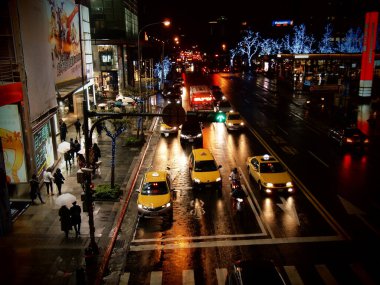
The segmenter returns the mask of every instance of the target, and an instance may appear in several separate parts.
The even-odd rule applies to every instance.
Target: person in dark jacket
[[[60,130],[60,134],[61,142],[65,141],[66,139],[67,131],[67,127],[66,123],[62,120],[60,120],[60,125],[59,123]]]
[[[81,135],[81,124],[79,119],[77,119],[75,123],[74,123],[76,131],[77,137],[79,137],[80,139]]]
[[[42,199],[39,186],[39,182],[37,178],[36,174],[33,174],[31,179],[30,182],[30,195],[32,202],[32,204],[35,204],[34,200],[38,197],[43,205],[45,203]]]
[[[54,183],[56,184],[58,191],[59,194],[57,195],[61,195],[61,191],[62,185],[63,184],[65,179],[61,172],[60,168],[57,168],[53,176],[54,178]]]
[[[72,204],[73,205],[70,209],[71,218],[71,222],[73,226],[76,233],[76,237],[78,237],[79,234],[80,236],[81,218],[81,208],[77,203],[75,200]]]
[[[68,238],[69,231],[72,230],[72,226],[71,221],[70,211],[66,205],[64,205],[59,209],[59,213],[61,225],[61,230],[64,231],[66,239],[67,238]]]

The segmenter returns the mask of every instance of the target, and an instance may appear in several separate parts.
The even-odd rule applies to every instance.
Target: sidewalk
[[[1,254],[0,261],[0,284],[92,284],[83,282],[83,277],[78,269],[86,267],[84,251],[90,241],[88,215],[83,209],[81,198],[82,190],[81,186],[77,181],[77,172],[78,168],[76,160],[70,169],[66,169],[65,161],[61,159],[56,166],[60,168],[66,180],[62,186],[62,193],[70,193],[76,196],[78,203],[82,209],[81,237],[76,238],[74,230],[69,233],[69,239],[65,238],[64,232],[61,231],[58,213],[59,207],[54,203],[59,194],[54,184],[54,196],[47,196],[46,189],[43,185],[41,191],[42,197],[46,204],[41,204],[38,198],[35,205],[31,205],[14,221],[12,233],[0,239],[0,250]],[[99,247],[98,266],[102,260],[103,254],[109,243],[112,235],[116,219],[123,203],[131,174],[141,159],[141,147],[132,148],[124,146],[126,136],[122,134],[116,139],[115,173],[114,171],[115,184],[120,184],[123,191],[123,198],[118,202],[95,202],[94,212],[95,236],[96,243]],[[93,135],[93,142],[97,142],[101,150],[101,157],[102,163],[100,167],[101,177],[97,176],[93,181],[94,185],[103,184],[109,184],[111,177],[111,139],[103,132],[101,136]],[[69,118],[65,120],[68,127],[67,141],[76,137],[75,128],[72,124],[76,118]],[[151,130],[146,130],[144,134],[149,136],[156,134]],[[83,148],[84,140],[82,135],[81,142]],[[82,282],[77,282],[81,278]]]

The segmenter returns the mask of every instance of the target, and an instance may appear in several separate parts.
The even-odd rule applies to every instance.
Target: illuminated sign
[[[296,58],[294,59],[304,59],[309,58],[309,55],[300,54],[298,55],[293,56]]]
[[[293,20],[276,20],[272,21],[272,26],[278,26],[276,27],[283,26],[293,26]]]
[[[372,82],[373,79],[374,63],[376,44],[376,37],[378,21],[378,12],[367,12],[365,20],[365,27],[363,43],[363,48],[361,66],[359,96],[363,97],[367,97],[371,96]]]
[[[40,130],[34,134],[34,139],[35,159],[37,172],[37,176],[41,176],[42,172],[47,168],[54,164],[53,148],[52,141],[52,137],[50,129],[50,123],[46,123]]]

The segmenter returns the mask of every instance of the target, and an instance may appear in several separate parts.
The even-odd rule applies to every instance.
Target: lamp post
[[[142,60],[141,56],[140,39],[140,35],[142,31],[151,26],[155,25],[164,24],[164,26],[170,26],[171,22],[167,20],[166,21],[151,23],[144,26],[139,30],[138,35],[137,41],[138,55],[138,60],[139,78],[139,95],[141,99],[141,64]]]
[[[84,175],[84,183],[85,201],[88,211],[89,221],[90,243],[88,247],[85,251],[86,252],[97,255],[99,253],[99,249],[96,243],[95,238],[95,229],[94,224],[93,211],[92,190],[90,186],[91,184],[91,175],[92,169],[89,169],[90,166],[89,161],[89,154],[91,146],[91,139],[89,130],[88,119],[89,119],[88,112],[88,102],[87,93],[84,87],[85,86],[84,77],[83,51],[82,42],[82,23],[80,1],[77,1],[78,8],[79,24],[79,39],[80,43],[81,65],[82,91],[83,93],[83,130],[84,134],[85,154],[86,164],[87,168],[82,168]]]

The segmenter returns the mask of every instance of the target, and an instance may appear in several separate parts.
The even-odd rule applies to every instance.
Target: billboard
[[[24,62],[27,84],[27,92],[29,101],[31,121],[34,121],[49,110],[58,106],[57,105],[55,85],[75,80],[80,80],[81,76],[81,62],[80,47],[78,7],[73,0],[18,0],[18,7],[20,26],[20,33],[23,50]]]
[[[47,168],[52,166],[54,163],[54,154],[53,148],[51,128],[50,123],[46,123],[41,129],[34,133],[33,137],[34,139],[35,158],[36,166],[36,174],[38,177],[42,176],[43,171]]]
[[[24,147],[24,143],[22,135],[21,121],[17,105],[10,105],[0,106],[0,136],[2,141],[3,153],[5,165],[7,180],[11,183],[18,183],[27,182],[27,178],[25,158]]]

